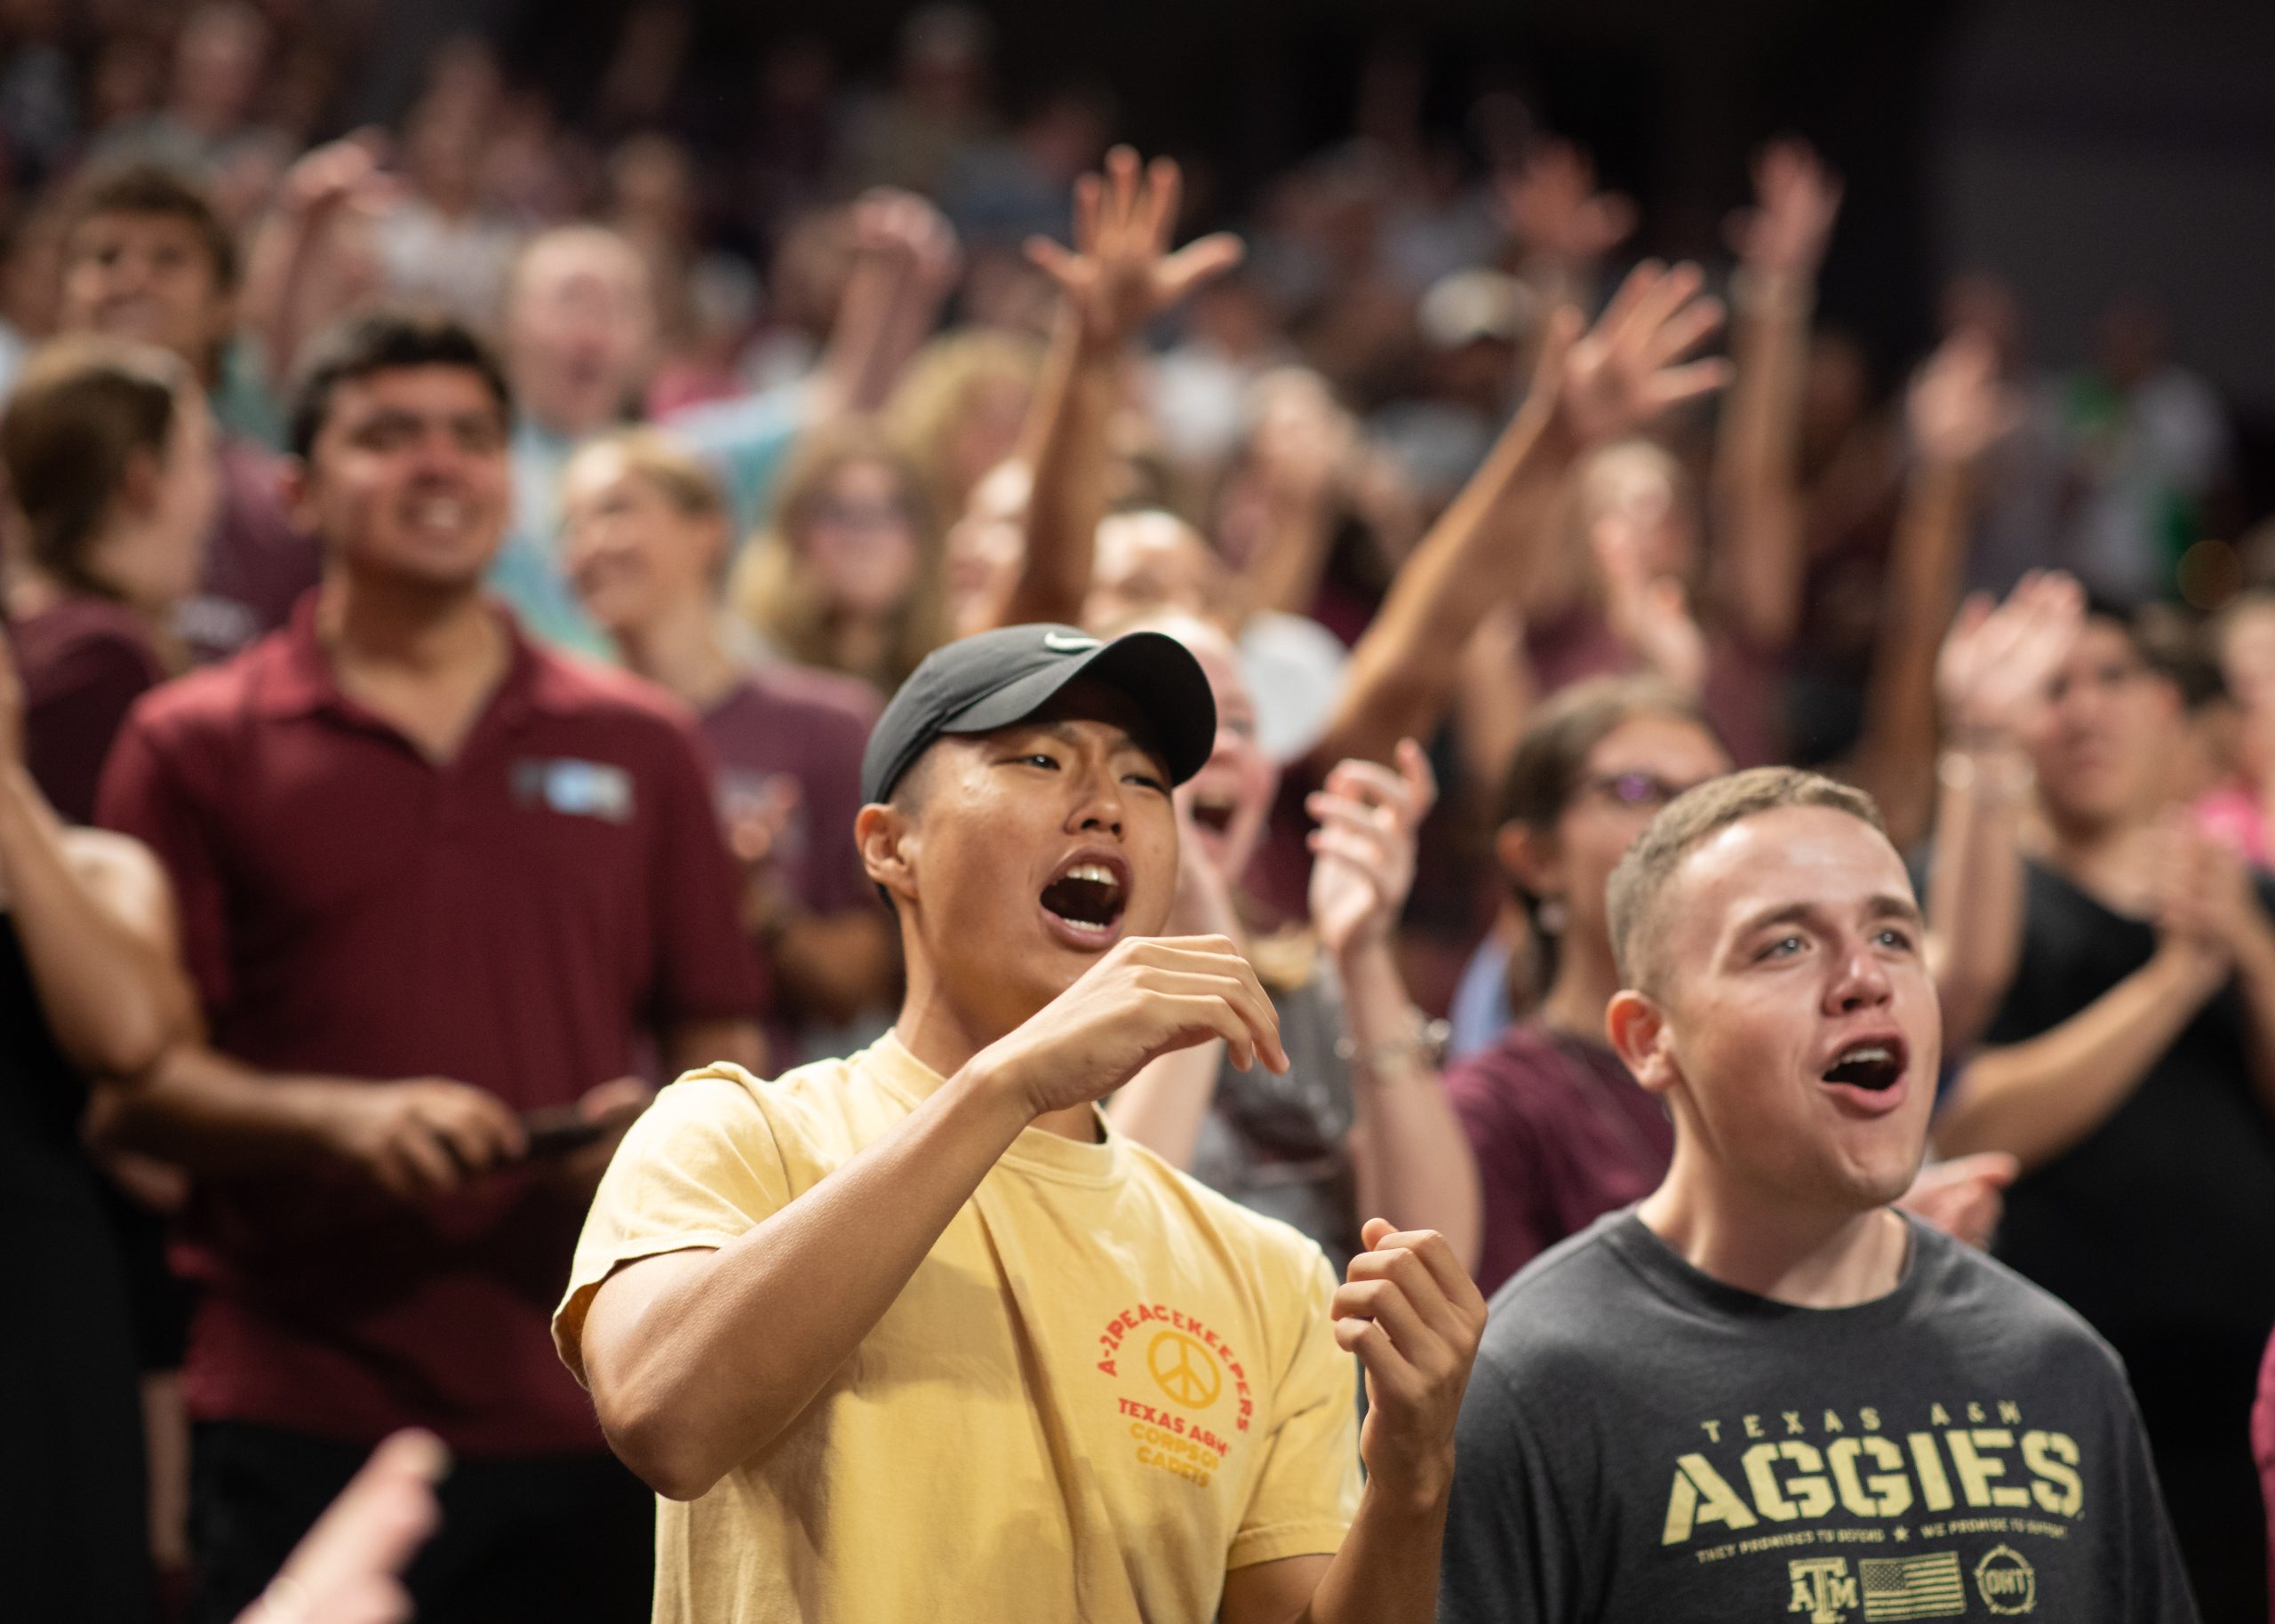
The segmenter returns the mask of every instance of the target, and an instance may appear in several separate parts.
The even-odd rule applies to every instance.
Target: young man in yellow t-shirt
[[[1456,1421],[1485,1305],[1443,1238],[1374,1221],[1341,1287],[1312,1243],[1211,1193],[1106,1127],[1094,1103],[1163,1052],[1223,1040],[1238,1063],[1287,1067],[1269,1000],[1229,941],[1157,938],[1177,884],[1177,832],[1169,792],[1209,755],[1215,715],[1205,675],[1181,645],[1144,632],[1104,644],[1064,626],[1027,625],[964,639],[928,658],[884,712],[867,747],[858,836],[867,871],[896,907],[909,982],[896,1031],[864,1053],[762,1082],[730,1065],[682,1078],[632,1130],[599,1190],[555,1331],[619,1454],[661,1493],[656,1619],[714,1624],[929,1618],[1419,1624],[1433,1618]],[[1365,1369],[1370,1409],[1356,1449],[1353,1352]]]

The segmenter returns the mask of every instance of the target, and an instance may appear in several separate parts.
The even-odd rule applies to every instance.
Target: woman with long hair
[[[948,633],[942,577],[940,537],[923,481],[914,464],[874,423],[856,418],[818,429],[803,438],[784,482],[770,525],[754,539],[736,568],[730,595],[734,609],[785,658],[861,678],[888,695]]]

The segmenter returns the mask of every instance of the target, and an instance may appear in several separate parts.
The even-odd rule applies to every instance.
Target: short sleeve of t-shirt
[[[722,1247],[785,1206],[789,1198],[789,1181],[772,1124],[745,1087],[725,1076],[698,1072],[668,1086],[627,1133],[601,1182],[575,1252],[568,1289],[552,1323],[556,1350],[580,1382],[586,1379],[580,1349],[583,1325],[597,1287],[622,1263],[678,1250]]]
[[[1359,1493],[1355,1362],[1336,1341],[1329,1311],[1337,1282],[1324,1257],[1313,1254],[1306,1302],[1289,1304],[1288,1313],[1302,1325],[1287,1373],[1275,1388],[1273,1419],[1257,1485],[1226,1556],[1227,1570],[1292,1556],[1333,1553],[1355,1516]]]

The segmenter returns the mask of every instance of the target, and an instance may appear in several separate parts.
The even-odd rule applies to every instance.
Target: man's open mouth
[[[1047,912],[1081,933],[1110,934],[1119,922],[1126,904],[1127,882],[1114,865],[1083,858],[1071,863],[1042,889],[1039,899]]]
[[[1191,803],[1191,814],[1193,823],[1199,827],[1217,834],[1227,832],[1237,807],[1236,798],[1226,792],[1201,791],[1195,793]]]
[[[1904,1076],[1906,1056],[1901,1042],[1867,1039],[1842,1048],[1832,1064],[1822,1075],[1822,1081],[1855,1087],[1870,1093],[1880,1093],[1894,1086]]]

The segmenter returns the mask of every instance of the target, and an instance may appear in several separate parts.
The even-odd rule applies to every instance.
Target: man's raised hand
[[[1236,1065],[1246,1069],[1259,1061],[1276,1073],[1289,1070],[1274,1011],[1252,968],[1227,937],[1209,935],[1177,938],[1128,938],[1115,944],[1078,981],[1019,1027],[983,1051],[973,1062],[1010,1090],[1032,1117],[1086,1103],[1114,1090],[1161,1055],[1222,1039]]]
[[[1622,194],[1597,191],[1593,163],[1584,148],[1561,139],[1545,138],[1529,143],[1517,166],[1497,179],[1496,187],[1504,224],[1516,237],[1527,261],[1570,274],[1588,269],[1632,231],[1636,217],[1633,203]]]
[[[2084,618],[2085,593],[2074,578],[2059,571],[2031,571],[1995,608],[1987,595],[1975,594],[1961,609],[1939,652],[1936,674],[1937,694],[1952,734],[1961,743],[2019,744],[2032,728],[2048,700],[2055,677],[2074,643]]]
[[[1537,370],[1537,388],[1549,388],[1554,419],[1575,443],[1583,448],[1637,431],[1675,407],[1728,384],[1731,365],[1722,358],[1687,360],[1720,326],[1724,314],[1720,301],[1702,294],[1703,275],[1694,264],[1671,267],[1646,260],[1631,273],[1592,328],[1577,337],[1577,314],[1566,309],[1553,318]]]
[[[1801,278],[1813,277],[1823,257],[1840,209],[1841,183],[1806,141],[1789,139],[1771,142],[1757,155],[1753,168],[1755,204],[1734,215],[1729,230],[1730,243],[1749,269],[1760,275]]]
[[[1320,824],[1306,839],[1314,860],[1308,889],[1309,911],[1323,945],[1333,954],[1386,941],[1409,895],[1414,876],[1418,827],[1436,802],[1437,786],[1426,754],[1411,738],[1399,742],[1396,771],[1372,761],[1347,760],[1330,771],[1321,789],[1306,797],[1305,808]]]
[[[1181,193],[1181,173],[1175,161],[1162,157],[1144,167],[1133,149],[1120,145],[1107,154],[1105,175],[1087,174],[1076,184],[1074,250],[1038,236],[1026,244],[1029,258],[1058,283],[1073,314],[1084,348],[1098,354],[1118,350],[1145,323],[1199,285],[1237,265],[1245,251],[1240,238],[1229,233],[1212,234],[1170,252]]]
[[[1455,1429],[1465,1386],[1487,1319],[1486,1302],[1443,1237],[1433,1230],[1396,1231],[1387,1220],[1374,1217],[1364,1225],[1361,1238],[1368,1250],[1354,1259],[1332,1302],[1337,1344],[1358,1357],[1365,1373],[1369,1409],[1361,1437],[1361,1453],[1373,1487],[1426,1507],[1442,1501],[1452,1480]]]

